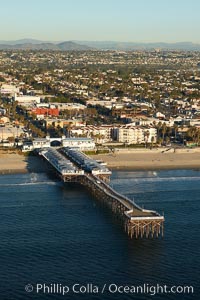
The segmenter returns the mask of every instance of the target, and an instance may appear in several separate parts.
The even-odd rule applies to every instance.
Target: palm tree
[[[148,130],[144,132],[145,144],[145,146],[147,149],[147,145],[150,134],[149,130]]]
[[[166,123],[163,123],[161,130],[162,134],[162,139],[164,143],[165,136],[167,129]]]
[[[167,127],[166,134],[167,132],[167,136],[169,139],[170,142],[171,132],[172,134],[172,128],[171,127]]]
[[[151,139],[151,149],[153,146],[154,140],[154,136],[152,136]]]
[[[175,139],[176,142],[176,138],[178,129],[178,125],[176,124],[174,124],[173,127]]]
[[[200,138],[200,129],[198,128],[196,128],[195,140],[197,145],[198,146],[199,146]]]
[[[160,131],[162,127],[162,123],[159,121],[156,125],[156,126],[158,133],[158,139],[160,136]],[[155,122],[155,121],[154,120],[154,122]]]
[[[195,126],[191,126],[188,130],[187,132],[187,136],[190,138],[191,138],[192,141],[195,142],[196,133],[197,129]]]

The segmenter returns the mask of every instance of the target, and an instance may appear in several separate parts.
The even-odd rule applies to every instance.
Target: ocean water
[[[0,175],[0,300],[49,299],[138,299],[199,299],[200,257],[200,171],[190,170],[175,170],[170,171],[145,172],[119,171],[113,172],[111,184],[115,189],[133,199],[140,205],[148,209],[153,209],[165,214],[164,238],[154,239],[130,239],[123,230],[120,223],[107,208],[103,207],[83,187],[65,185],[49,177],[45,174]],[[155,286],[180,286],[193,286],[194,293],[159,293],[154,294],[153,287],[150,294],[146,292],[142,293],[124,292],[121,287],[144,286],[148,287]],[[66,286],[65,295],[62,295],[62,286]],[[75,291],[71,291],[76,283]]]

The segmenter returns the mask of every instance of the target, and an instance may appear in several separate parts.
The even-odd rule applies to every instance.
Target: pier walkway
[[[123,223],[125,230],[131,238],[146,237],[158,237],[161,233],[163,236],[163,231],[164,217],[155,211],[143,209],[132,200],[114,190],[108,183],[111,172],[107,167],[101,165],[94,160],[91,159],[83,153],[77,150],[68,148],[63,148],[59,151],[51,148],[47,148],[38,152],[45,160],[49,162],[56,172],[59,177],[65,182],[76,182],[84,186],[100,201],[111,209],[113,213],[120,217]]]

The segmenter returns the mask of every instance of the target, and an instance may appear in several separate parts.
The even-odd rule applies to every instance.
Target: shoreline
[[[143,151],[119,151],[113,154],[105,154],[91,155],[90,157],[96,160],[101,160],[107,163],[107,167],[112,170],[142,171],[175,170],[186,170],[191,169],[200,170],[200,149],[197,149],[198,151],[185,150],[176,152],[172,151],[167,151],[162,149],[158,149],[153,151],[146,149],[141,150]],[[27,156],[21,155],[15,152],[6,152],[0,151],[0,175],[9,174],[41,173],[47,172],[49,168],[46,163],[42,161],[40,157],[34,156]]]
[[[190,165],[192,166],[169,166],[151,167],[131,167],[133,166],[127,167],[119,166],[121,167],[110,167],[108,168],[112,171],[123,171],[130,172],[128,171],[139,172],[158,171],[162,171],[166,170],[170,171],[171,170],[193,170],[200,171],[200,166],[196,166]],[[40,173],[48,173],[45,171],[34,170],[20,169],[3,169],[5,170],[0,170],[0,175],[12,175],[21,174]]]
[[[29,173],[29,171],[25,169],[3,169],[5,170],[1,169],[0,171],[0,175],[4,175],[15,174],[25,174]]]

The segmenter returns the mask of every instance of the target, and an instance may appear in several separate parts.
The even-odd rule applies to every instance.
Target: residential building
[[[51,146],[50,141],[50,139],[44,138],[35,138],[33,141],[33,149],[36,149],[49,147]]]
[[[45,120],[46,124],[46,127],[52,126],[56,127],[58,126],[62,128],[72,126],[85,126],[85,122],[81,119],[71,119],[65,120],[67,119],[60,119],[54,118],[50,119],[50,118]]]
[[[62,143],[63,147],[78,148],[80,150],[94,150],[95,148],[95,143],[93,139],[89,138],[66,138],[62,140]]]
[[[17,96],[15,93],[14,100],[16,101],[20,104],[24,105],[24,104],[26,105],[27,104],[40,103],[40,98],[39,96],[35,96],[23,95]]]
[[[38,119],[44,119],[46,115],[47,116],[51,116],[55,117],[59,116],[59,110],[56,108],[48,108],[42,107],[44,108],[34,108],[32,109],[32,113],[34,113]]]
[[[101,143],[102,144],[108,142],[112,140],[112,130],[113,126],[109,125],[105,125],[99,126],[87,125],[89,126],[80,127],[76,127],[71,129],[70,132],[71,136],[77,137],[84,136],[88,137],[89,138],[93,138],[97,143]]]
[[[19,88],[14,85],[4,84],[3,84],[0,89],[0,93],[3,95],[14,95],[15,93],[19,93]]]
[[[152,142],[156,142],[157,138],[157,132],[156,128],[150,127],[141,127],[125,126],[121,126],[123,127],[116,128],[116,131],[117,141],[129,144],[140,144],[148,142],[148,143]]]

